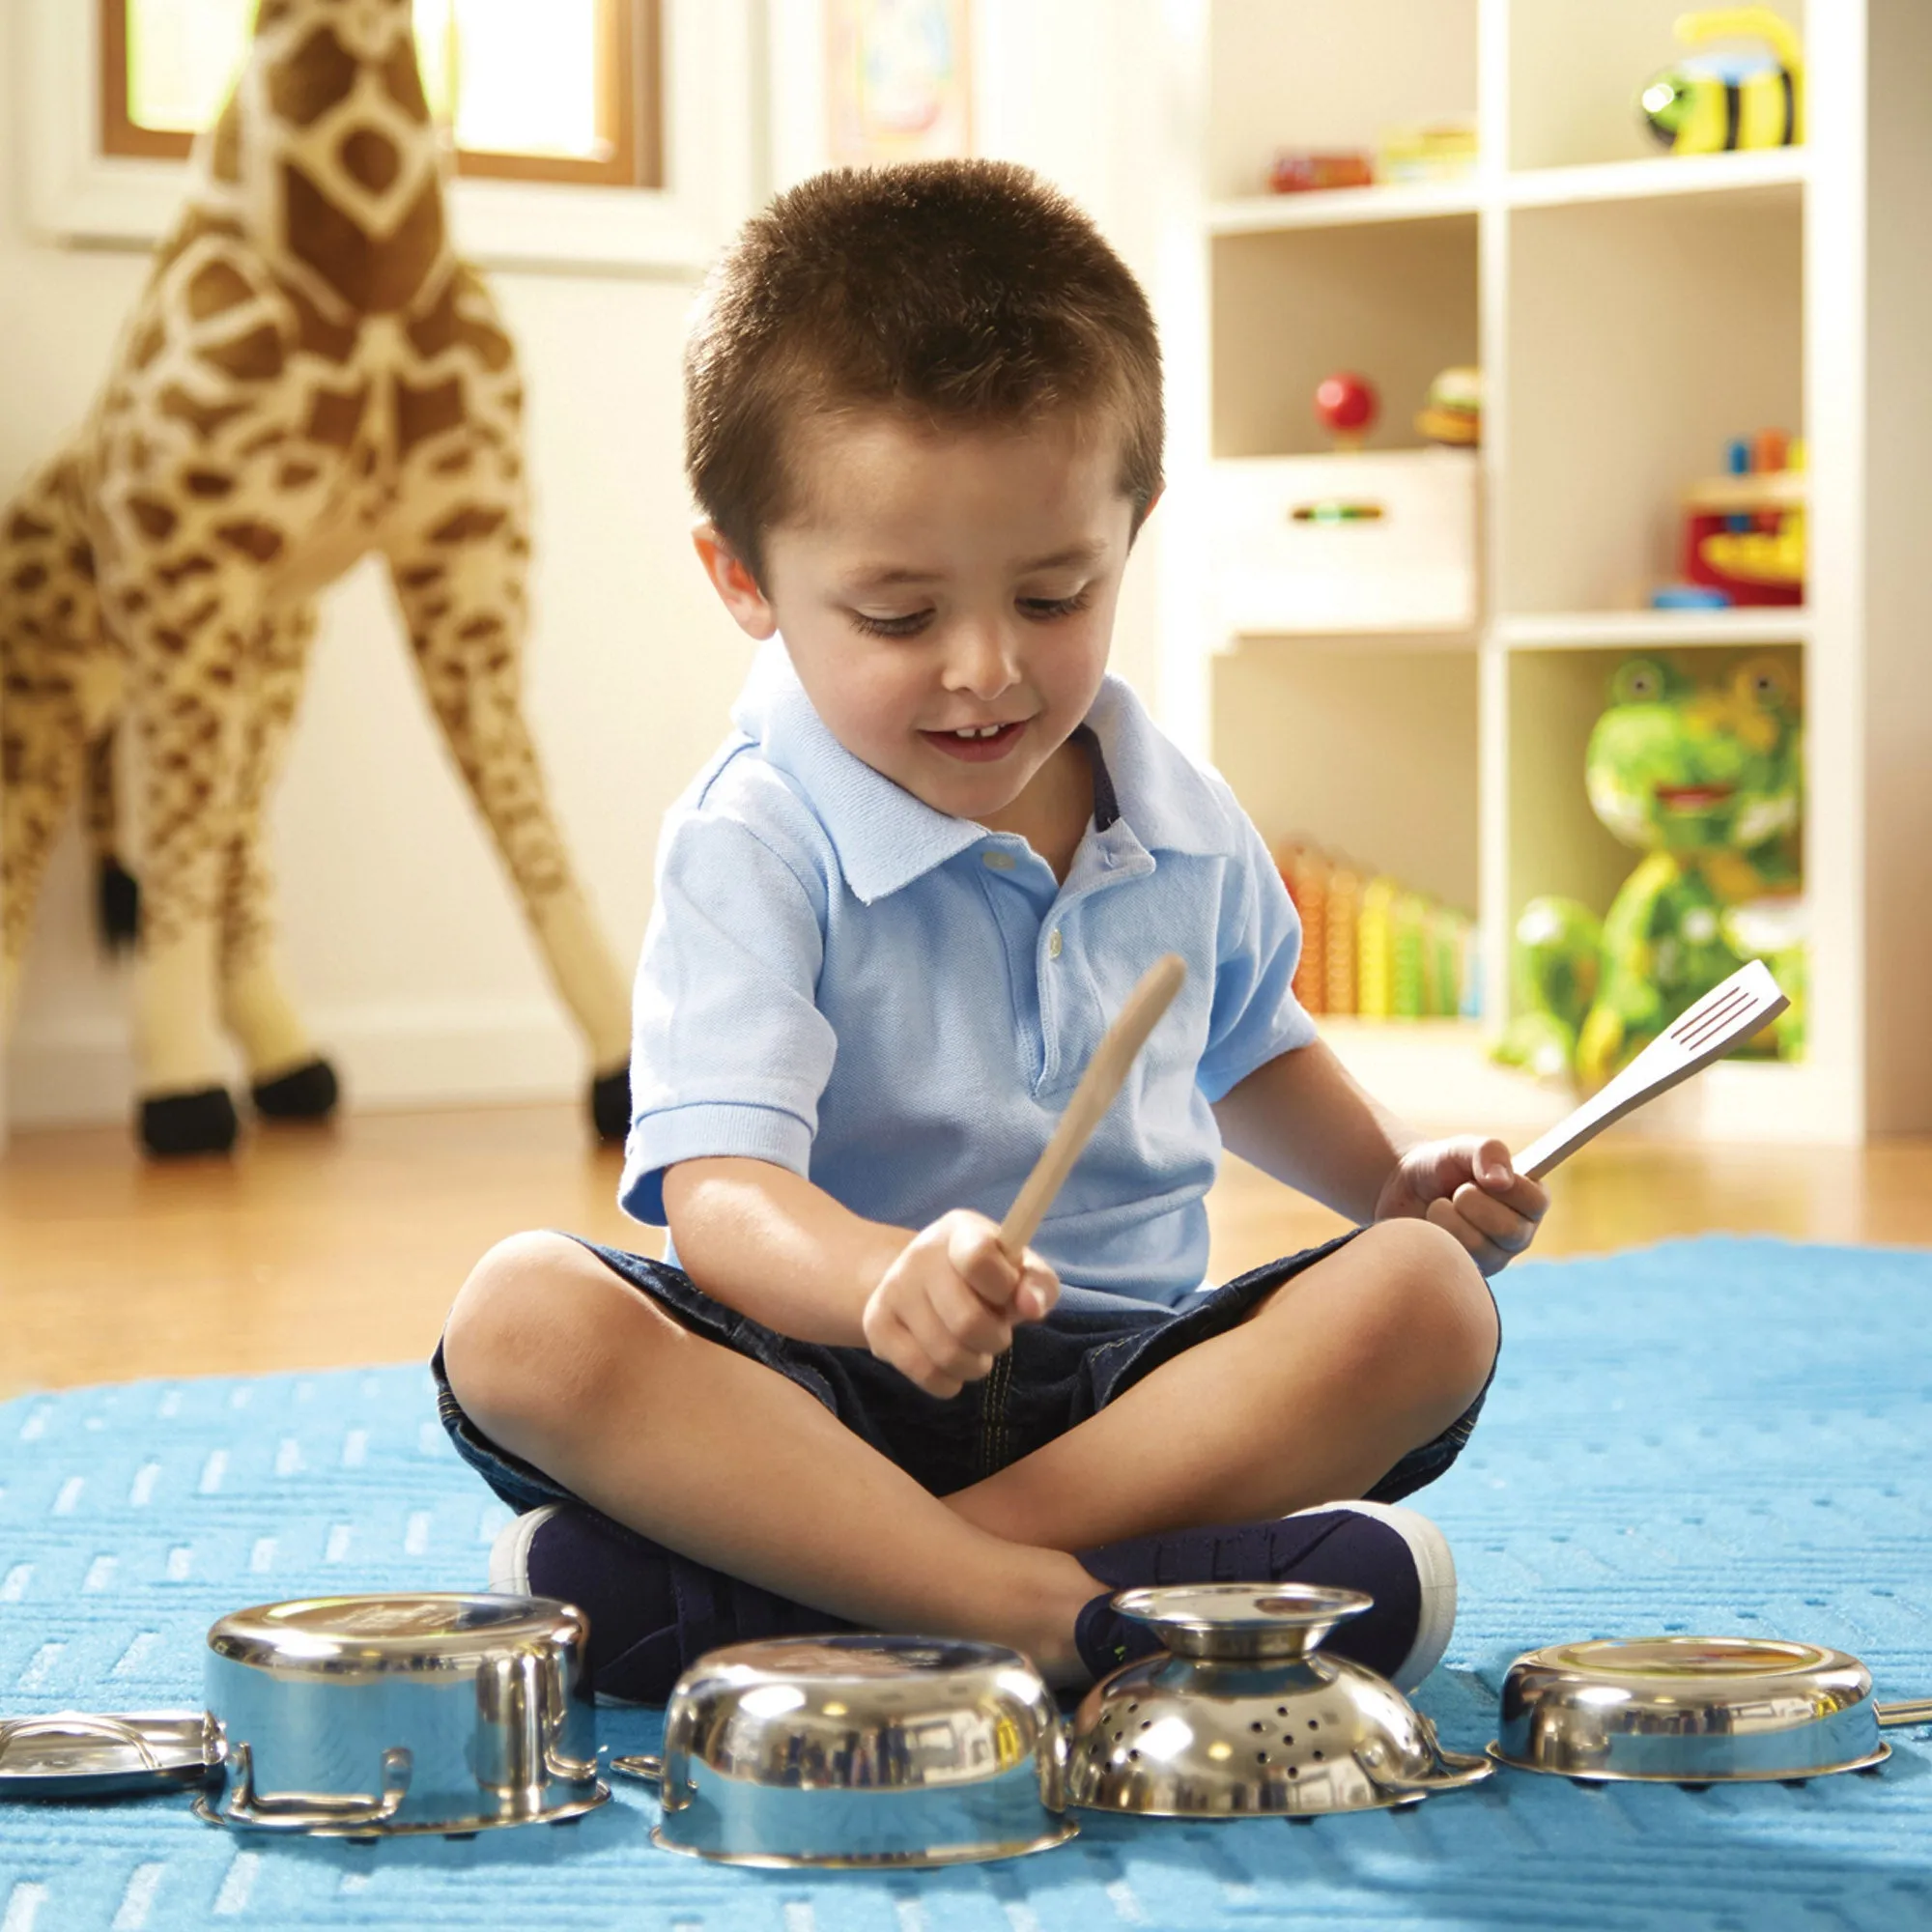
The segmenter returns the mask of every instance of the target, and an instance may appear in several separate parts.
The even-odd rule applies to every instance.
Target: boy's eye
[[[1091,599],[1090,588],[1084,587],[1073,594],[1060,598],[1023,597],[1017,600],[1019,609],[1024,615],[1037,621],[1048,621],[1072,615],[1088,608]]]
[[[930,609],[901,615],[874,616],[856,610],[850,612],[852,622],[857,629],[867,635],[885,638],[903,638],[915,635],[925,628],[934,614]]]

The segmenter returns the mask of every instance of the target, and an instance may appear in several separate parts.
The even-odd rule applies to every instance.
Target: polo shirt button
[[[984,851],[982,856],[984,864],[990,868],[1003,871],[1012,869],[1015,864],[1014,856],[1005,849],[995,848]]]
[[[1055,927],[1049,935],[1047,952],[1050,959],[1059,959],[1063,950],[1063,939],[1061,930]]]

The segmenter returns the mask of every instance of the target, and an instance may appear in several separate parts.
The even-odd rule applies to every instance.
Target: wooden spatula
[[[1001,1225],[999,1238],[1003,1250],[1016,1262],[1037,1232],[1040,1222],[1120,1089],[1145,1042],[1186,978],[1183,960],[1170,953],[1156,962],[1134,987],[1095,1049],[1058,1124]]]
[[[1750,961],[1693,1005],[1596,1094],[1512,1159],[1516,1172],[1538,1179],[1609,1125],[1689,1077],[1749,1037],[1786,1009],[1789,1002],[1762,961]]]

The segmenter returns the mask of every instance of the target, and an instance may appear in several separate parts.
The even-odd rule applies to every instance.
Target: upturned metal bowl
[[[573,1607],[545,1598],[411,1593],[299,1600],[242,1610],[221,1617],[209,1632],[205,1678],[208,1716],[226,1743],[228,1781],[218,1801],[197,1798],[196,1812],[209,1822],[255,1830],[359,1836],[428,1833],[461,1835],[493,1827],[570,1819],[607,1801],[610,1791],[597,1776],[595,1714],[582,1670],[586,1620]]]
[[[1386,1679],[1317,1648],[1338,1623],[1370,1607],[1373,1600],[1358,1592],[1315,1587],[1218,1584],[1126,1591],[1113,1600],[1116,1609],[1153,1628],[1167,1652],[1126,1665],[1091,1690],[1077,1711],[1067,1784],[1075,1804],[1138,1815],[1200,1819],[1273,1816],[1295,1818],[1403,1805],[1478,1781],[1492,1769],[1486,1759],[1443,1750],[1432,1726]]]
[[[1589,1781],[1713,1782],[1792,1780],[1875,1767],[1890,1753],[1879,1728],[1932,1719],[1932,1703],[1876,1704],[1870,1673],[1856,1657],[1825,1646],[1763,1638],[1663,1635],[1562,1643],[1528,1653],[1512,1663],[1502,1689],[1498,1736],[1489,1748],[1492,1758],[1511,1767]]]
[[[732,1863],[772,1866],[918,1867],[1006,1858],[1058,1846],[1078,1830],[1065,1814],[1065,1731],[1047,1687],[1021,1653],[985,1643],[890,1635],[841,1634],[744,1643],[711,1652],[678,1679],[668,1707],[663,1756],[616,1757],[611,1769],[659,1783],[664,1814],[653,1839],[665,1849]]]

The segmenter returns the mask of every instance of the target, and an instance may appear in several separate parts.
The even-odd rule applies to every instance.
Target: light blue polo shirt
[[[1211,1103],[1264,1063],[1315,1037],[1291,985],[1301,939],[1298,921],[1262,838],[1220,779],[1197,766],[1158,731],[1127,685],[1109,676],[1090,712],[1096,810],[1064,885],[1023,838],[936,811],[844,750],[822,724],[776,642],[761,653],[732,716],[737,728],[665,820],[656,897],[636,984],[631,1128],[620,1200],[638,1220],[664,1225],[663,1171],[696,1156],[754,1156],[801,1174],[861,1216],[916,1230],[955,1207],[1004,1216],[1108,1024],[1147,967],[1167,951],[1182,955],[1188,975],[1033,1243],[1065,1282],[1171,1304],[1202,1286],[1209,1249],[1204,1201],[1221,1152]]]

